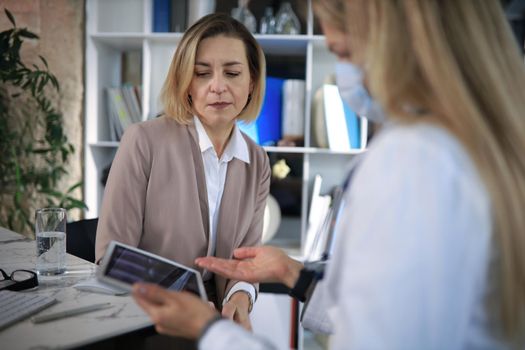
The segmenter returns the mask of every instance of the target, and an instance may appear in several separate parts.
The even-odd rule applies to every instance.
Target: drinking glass
[[[39,275],[57,275],[65,272],[66,268],[66,225],[67,219],[66,210],[62,208],[44,208],[36,210],[36,217],[35,230],[37,246],[37,252],[36,269]]]

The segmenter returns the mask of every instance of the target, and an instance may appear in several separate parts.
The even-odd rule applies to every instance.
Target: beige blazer
[[[130,126],[124,134],[112,164],[105,191],[97,229],[96,244],[96,262],[102,258],[110,240],[116,240],[157,254],[195,268],[194,258],[207,255],[209,224],[207,194],[204,167],[194,124],[182,125],[165,116]],[[270,170],[268,157],[264,150],[243,133],[249,149],[250,165],[235,158],[229,162],[219,215],[217,231],[216,257],[231,258],[234,249],[243,246],[254,246],[260,244],[263,224],[263,216],[270,183]],[[221,301],[236,281],[230,281],[215,275],[217,300]]]

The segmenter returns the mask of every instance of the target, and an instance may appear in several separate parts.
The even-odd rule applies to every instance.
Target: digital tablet
[[[97,279],[102,282],[131,292],[133,283],[140,282],[154,283],[170,290],[181,291],[187,291],[197,295],[203,300],[207,302],[207,297],[201,276],[199,272],[191,268],[135,247],[129,246],[115,241],[111,241],[103,258],[100,266],[97,271]]]

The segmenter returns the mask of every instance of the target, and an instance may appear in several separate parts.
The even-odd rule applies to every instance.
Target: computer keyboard
[[[56,302],[55,298],[29,293],[14,292],[5,290],[0,292],[0,330],[5,328],[16,322],[26,318],[40,311],[41,310],[50,306]]]

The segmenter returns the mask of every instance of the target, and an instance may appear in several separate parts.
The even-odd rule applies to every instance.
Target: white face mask
[[[365,117],[373,122],[379,123],[383,123],[386,119],[385,115],[380,107],[372,98],[363,84],[363,71],[357,66],[347,62],[337,62],[335,70],[336,72],[336,83],[338,87],[341,98],[357,115]]]

